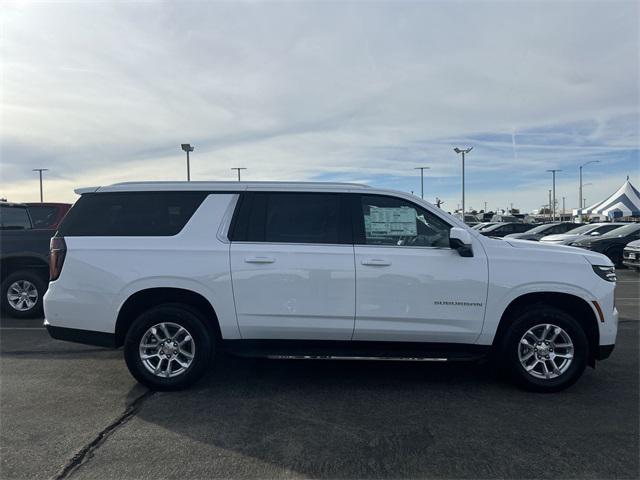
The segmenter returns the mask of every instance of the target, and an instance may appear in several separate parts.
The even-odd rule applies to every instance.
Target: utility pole
[[[484,205],[484,213],[488,212],[487,211],[487,203],[485,200]]]
[[[560,172],[563,170],[555,169],[551,169],[546,171],[552,173],[553,196],[552,201],[553,201],[552,208],[553,214],[552,221],[556,221],[556,193],[555,184],[556,172]]]
[[[232,167],[231,170],[237,170],[237,174],[238,180],[236,181],[240,182],[241,180],[241,172],[242,170],[246,170],[248,168],[242,167]]]
[[[551,219],[551,190],[549,190],[549,197],[548,210],[549,216]]]
[[[562,199],[563,204],[562,209],[562,214],[564,217],[565,213],[565,198],[567,198],[563,196]]]
[[[591,160],[579,166],[579,207],[583,199],[583,185],[582,180],[583,182],[582,171],[583,167],[593,163],[599,163],[599,160]],[[581,209],[586,207],[582,207],[579,209]]]
[[[39,179],[40,199],[40,203],[43,203],[43,179],[42,172],[44,171],[48,171],[48,169],[44,169],[40,168],[42,169],[34,169],[31,171],[35,171],[39,172]]]
[[[186,152],[187,164],[187,181],[190,181],[190,162],[189,153],[193,151],[194,151],[194,147],[189,144],[181,144],[181,146],[182,150]]]
[[[430,167],[426,166],[424,167],[416,167],[413,169],[420,170],[421,178],[421,198],[424,199],[424,170],[426,169],[430,169]]]
[[[462,187],[462,218],[464,222],[465,206],[465,154],[468,154],[474,147],[470,147],[466,149],[461,149],[456,146],[453,150],[458,154],[461,154],[462,160],[462,181],[461,179]]]

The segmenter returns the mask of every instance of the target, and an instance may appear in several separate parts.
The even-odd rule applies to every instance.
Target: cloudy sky
[[[615,191],[628,175],[639,185],[639,11],[637,2],[468,2],[110,2],[19,2],[3,6],[0,14],[2,85],[0,195],[17,202],[38,199],[37,168],[45,168],[45,200],[74,201],[73,187],[137,180],[184,180],[186,162],[179,143],[193,143],[192,178],[196,180],[234,180],[230,167],[247,167],[246,180],[328,180],[355,181],[419,193],[420,187],[416,166],[426,166],[425,198],[444,198],[446,210],[455,209],[460,201],[460,163],[452,146],[475,146],[467,160],[467,206],[479,209],[515,206],[529,211],[545,203],[552,179],[547,169],[558,168],[557,193],[569,209],[578,205],[578,165],[591,160],[600,161],[585,168],[585,196],[590,204]]]

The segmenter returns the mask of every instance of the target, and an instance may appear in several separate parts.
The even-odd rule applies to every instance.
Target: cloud
[[[233,179],[232,166],[249,167],[243,177],[256,180],[367,179],[377,185],[417,191],[414,166],[427,164],[434,194],[455,203],[460,163],[450,148],[461,143],[475,146],[468,163],[469,196],[476,189],[495,201],[522,192],[521,208],[537,208],[548,168],[562,168],[567,174],[588,159],[598,158],[613,183],[604,185],[605,174],[596,181],[607,191],[638,170],[638,7],[636,3],[554,2],[296,3],[139,3],[13,4],[3,11],[2,194],[13,200],[33,200],[38,188],[31,168],[46,167],[48,199],[73,200],[72,187],[88,184],[105,184],[117,180],[184,179],[185,166],[179,143],[195,144],[191,170],[195,179]]]

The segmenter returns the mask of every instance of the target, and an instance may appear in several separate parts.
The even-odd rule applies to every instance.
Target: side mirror
[[[590,234],[592,236],[599,236],[600,234],[600,232],[595,231]]]
[[[458,227],[451,227],[450,232],[449,239],[451,248],[457,250],[460,256],[465,257],[473,257],[472,242],[471,236],[469,232],[465,229]]]

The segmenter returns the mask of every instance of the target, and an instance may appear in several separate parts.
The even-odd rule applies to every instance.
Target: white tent
[[[640,216],[640,193],[627,179],[624,184],[612,195],[605,200],[592,205],[586,208],[573,210],[574,216],[587,215],[591,215],[606,216],[612,219],[617,218],[631,216]]]

